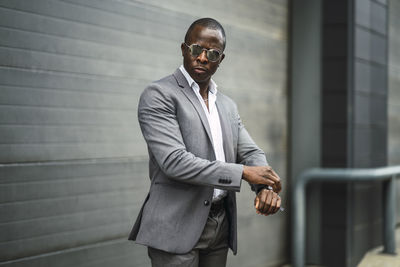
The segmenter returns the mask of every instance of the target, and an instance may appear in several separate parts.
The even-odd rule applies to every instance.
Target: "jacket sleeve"
[[[237,162],[244,165],[249,166],[264,166],[268,165],[265,154],[254,142],[244,126],[238,113],[237,112],[238,130],[238,139],[237,158]],[[264,185],[260,185],[250,184],[252,190],[258,193],[262,189],[267,187]]]
[[[211,161],[197,157],[193,154],[187,151],[183,140],[176,114],[176,108],[172,95],[164,90],[159,84],[152,84],[144,90],[140,98],[138,108],[138,119],[142,132],[147,144],[162,172],[170,178],[181,182],[202,185],[211,186],[222,189],[240,191],[243,168],[243,164],[228,163],[217,161]]]

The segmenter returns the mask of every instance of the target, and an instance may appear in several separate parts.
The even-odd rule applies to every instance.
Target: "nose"
[[[206,53],[206,52],[204,49],[202,52],[197,58],[198,61],[203,64],[207,64],[208,63],[208,59]]]

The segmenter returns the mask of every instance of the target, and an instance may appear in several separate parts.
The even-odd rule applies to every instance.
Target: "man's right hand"
[[[272,187],[274,192],[279,193],[281,190],[281,180],[280,178],[273,169],[269,166],[244,166],[243,171],[242,178],[248,182],[252,184],[260,184],[267,185]]]

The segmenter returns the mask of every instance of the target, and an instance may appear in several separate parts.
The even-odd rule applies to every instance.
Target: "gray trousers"
[[[228,239],[229,225],[225,210],[219,214],[213,216],[209,215],[206,225],[198,242],[190,252],[186,254],[174,254],[148,247],[148,254],[151,260],[152,267],[222,267],[226,266],[227,255],[228,251]]]

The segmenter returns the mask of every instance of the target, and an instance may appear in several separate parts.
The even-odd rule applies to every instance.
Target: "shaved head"
[[[223,39],[223,49],[225,49],[226,42],[226,38],[224,29],[220,23],[216,20],[211,18],[202,18],[193,22],[188,29],[186,33],[184,41],[187,43],[189,42],[193,29],[197,26],[201,26],[207,28],[216,30],[220,32]]]

